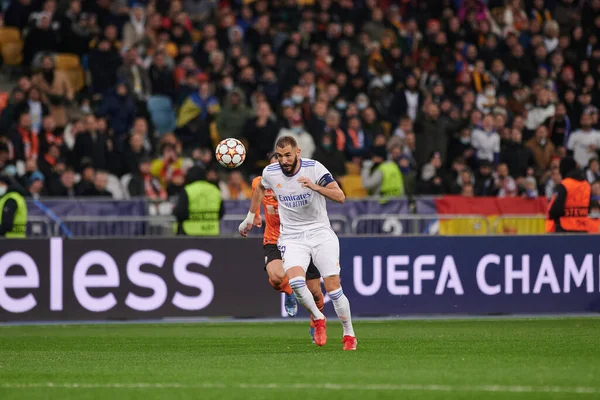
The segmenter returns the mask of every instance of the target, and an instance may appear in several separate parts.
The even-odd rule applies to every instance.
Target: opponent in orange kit
[[[297,302],[292,289],[284,272],[281,254],[277,244],[280,233],[280,221],[278,213],[278,205],[277,201],[272,190],[267,190],[263,198],[262,203],[264,209],[266,226],[263,238],[263,246],[265,254],[265,269],[269,277],[269,282],[275,290],[285,293],[285,307],[286,311],[291,318],[297,314]],[[306,274],[306,284],[313,296],[320,311],[324,310],[324,297],[321,290],[320,280],[321,276],[318,270],[311,261]],[[254,226],[262,227],[262,218],[259,209],[254,218]],[[254,191],[261,181],[261,177],[259,176],[252,181],[252,191]],[[314,334],[314,329],[311,317],[311,327],[310,332],[312,337]],[[277,158],[274,154],[270,159],[271,162],[277,162]]]

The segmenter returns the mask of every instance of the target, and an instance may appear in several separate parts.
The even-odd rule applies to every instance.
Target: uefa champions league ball
[[[221,141],[216,147],[215,154],[217,161],[224,167],[230,169],[236,168],[243,164],[246,157],[246,150],[244,145],[238,140],[233,138],[229,138]]]

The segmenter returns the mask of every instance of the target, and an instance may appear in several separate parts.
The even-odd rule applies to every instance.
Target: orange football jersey
[[[278,202],[274,196],[274,192],[270,189],[267,189],[262,201],[263,206],[265,210],[265,223],[266,223],[263,241],[263,245],[268,244],[277,244],[280,233],[280,221],[278,213]],[[261,181],[261,177],[259,176],[252,181],[252,191],[254,191]],[[260,206],[257,214],[260,215]]]

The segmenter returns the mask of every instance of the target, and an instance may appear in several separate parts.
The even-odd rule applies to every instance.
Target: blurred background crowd
[[[180,193],[188,171],[193,165],[206,171],[207,179],[219,185],[225,199],[243,199],[251,197],[250,179],[261,172],[278,136],[291,135],[297,138],[304,156],[321,161],[338,179],[349,198],[376,195],[391,185],[396,195],[551,196],[560,182],[559,159],[571,154],[593,184],[600,178],[600,123],[598,119],[600,72],[600,0],[123,0],[4,0],[0,36],[5,93],[0,97],[0,169],[33,196],[103,196],[117,198],[144,196],[158,201]],[[216,165],[212,150],[221,138],[238,138],[246,144],[249,157],[240,169],[230,172]],[[600,196],[600,183],[593,186]]]

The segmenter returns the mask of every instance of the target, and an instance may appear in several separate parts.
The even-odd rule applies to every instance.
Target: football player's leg
[[[319,311],[323,312],[324,308],[324,296],[321,289],[321,278],[320,274],[312,261],[311,262],[306,273],[307,285],[309,289],[312,294],[316,304]],[[311,314],[310,320],[310,324],[309,333],[313,342],[315,342],[314,338],[315,334],[315,322]]]
[[[306,282],[306,273],[310,260],[310,248],[303,243],[299,239],[289,240],[280,240],[279,248],[281,252],[284,270],[289,280],[289,283],[295,294],[298,302],[303,305],[312,316],[317,320],[324,319],[324,315],[319,311],[312,294],[308,288]]]
[[[298,308],[296,299],[292,289],[289,284],[288,279],[284,273],[281,254],[277,246],[273,244],[268,244],[264,246],[265,254],[265,260],[266,264],[265,269],[269,277],[269,282],[274,289],[285,294],[284,306],[287,313],[290,317],[294,317],[297,313]]]
[[[324,296],[321,289],[321,276],[318,270],[314,264],[311,259],[311,261],[307,270],[306,275],[307,286],[312,294],[318,309],[322,312],[324,308]]]
[[[355,335],[352,323],[350,306],[349,302],[342,289],[339,276],[340,272],[339,257],[339,241],[336,235],[331,230],[324,230],[322,234],[315,237],[314,243],[313,260],[320,273],[323,278],[326,291],[334,306],[334,309],[343,327],[344,339],[349,338],[354,341],[354,349],[355,347]]]
[[[292,294],[292,290],[283,269],[283,265],[281,259],[281,254],[277,246],[273,244],[267,244],[264,246],[265,258],[265,269],[268,275],[271,286],[276,290],[288,294]]]

